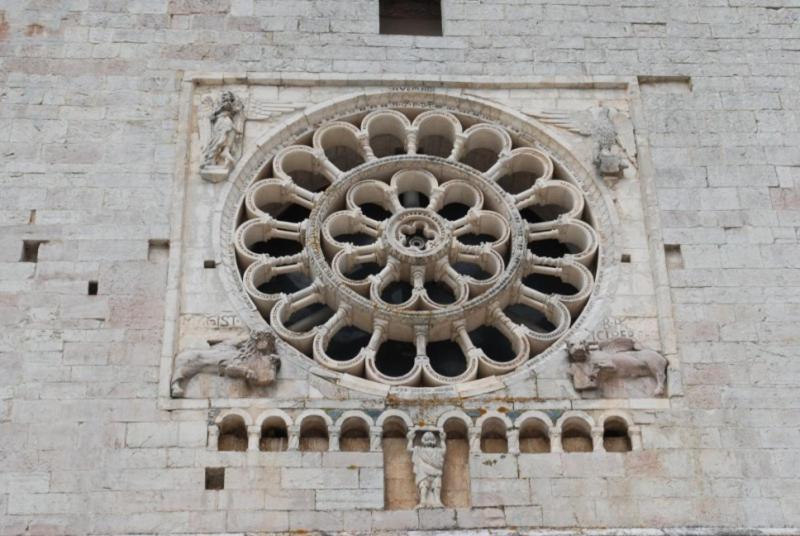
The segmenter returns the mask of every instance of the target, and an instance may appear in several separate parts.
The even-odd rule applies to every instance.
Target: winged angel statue
[[[593,162],[601,175],[621,177],[625,169],[634,164],[634,159],[628,154],[619,138],[617,130],[611,115],[619,112],[603,105],[582,111],[573,112],[555,111],[525,111],[526,114],[540,121],[582,136],[591,138],[593,142]]]
[[[241,155],[243,142],[244,126],[246,120],[268,120],[276,116],[294,111],[304,106],[302,105],[289,105],[254,99],[250,99],[246,105],[231,91],[223,91],[216,101],[211,95],[204,96],[199,107],[198,125],[203,154],[203,160],[200,167],[200,174],[203,179],[212,182],[220,182],[227,179]]]

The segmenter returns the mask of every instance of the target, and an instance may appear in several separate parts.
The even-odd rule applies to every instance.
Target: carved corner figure
[[[439,508],[443,507],[441,500],[441,490],[445,450],[443,436],[438,442],[435,433],[426,430],[421,439],[421,445],[413,448],[412,460],[416,486],[418,490],[419,500],[417,508]]]
[[[212,182],[219,182],[226,179],[240,157],[241,152],[245,118],[244,107],[240,99],[233,92],[225,91],[220,95],[219,100],[215,103],[207,96],[202,103],[206,110],[200,120],[201,134],[204,142],[203,153],[203,161],[200,168],[200,174],[203,179]]]
[[[242,379],[251,387],[261,387],[271,384],[276,378],[280,365],[280,360],[275,354],[275,336],[271,333],[256,330],[248,336],[221,342],[205,349],[192,349],[181,352],[176,356],[170,394],[176,399],[184,396],[186,384],[191,378],[202,372],[218,372],[220,376]]]
[[[571,364],[569,370],[575,390],[580,391],[602,388],[613,380],[627,380],[646,377],[650,377],[656,382],[653,392],[635,394],[646,396],[662,396],[665,392],[667,359],[658,352],[644,347],[635,339],[623,337],[599,341],[586,340],[580,341],[575,339],[568,341],[567,348]]]
[[[578,112],[565,112],[557,111],[527,112],[527,114],[543,122],[582,136],[591,138],[593,145],[593,163],[601,176],[620,178],[633,159],[627,152],[619,139],[617,129],[612,119],[612,109],[603,105]]]

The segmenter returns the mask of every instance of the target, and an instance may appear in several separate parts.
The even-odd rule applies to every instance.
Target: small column
[[[219,434],[219,429],[218,425],[214,424],[210,424],[208,427],[208,438],[207,449],[214,451],[218,450]]]
[[[509,172],[509,163],[511,159],[510,155],[506,154],[500,156],[497,161],[490,169],[485,172],[484,176],[490,181],[496,181],[500,178],[505,174]]]
[[[593,452],[605,452],[603,441],[604,431],[602,427],[596,427],[591,430],[591,434],[593,446]]]
[[[518,429],[507,430],[508,452],[511,454],[520,454],[519,431]]]
[[[407,448],[411,453],[413,450],[413,444],[416,433],[416,429],[412,427],[407,433]]]
[[[361,132],[358,137],[359,142],[361,146],[366,161],[372,161],[377,159],[374,153],[370,144],[370,140],[367,134],[363,132]]]
[[[295,451],[299,450],[300,434],[300,425],[291,425],[287,427],[288,439],[288,443],[287,450],[291,451]]]
[[[408,154],[413,155],[417,154],[417,140],[418,128],[408,128],[406,134],[406,150]]]
[[[379,426],[370,426],[370,452],[382,452],[382,428]]]
[[[340,450],[339,442],[340,436],[340,427],[333,425],[328,425],[329,445],[329,451],[336,452]]]
[[[469,430],[469,445],[470,453],[481,453],[481,431],[480,427],[471,427]]]
[[[463,134],[457,134],[454,140],[453,148],[450,155],[449,154],[448,160],[454,161],[458,161],[460,159],[463,148],[466,142],[466,138]]]
[[[550,431],[550,440],[551,452],[555,453],[559,453],[563,452],[562,437],[561,430],[554,429]]]
[[[259,445],[261,434],[261,427],[258,425],[250,425],[247,427],[248,439],[248,451],[255,451],[259,450]]]

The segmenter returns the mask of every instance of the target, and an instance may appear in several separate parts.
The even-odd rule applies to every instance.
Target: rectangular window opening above
[[[411,35],[442,36],[442,17],[440,0],[380,0],[380,34],[401,35]]]

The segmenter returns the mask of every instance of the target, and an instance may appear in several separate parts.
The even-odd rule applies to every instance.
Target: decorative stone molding
[[[578,329],[592,334],[609,316],[630,326],[637,338],[662,349],[670,361],[670,396],[681,394],[668,306],[664,306],[664,274],[650,281],[651,267],[660,267],[656,249],[642,250],[640,236],[658,236],[658,224],[651,221],[648,168],[627,167],[612,194],[591,170],[596,153],[591,135],[563,136],[558,127],[515,111],[521,101],[533,107],[550,102],[564,86],[591,111],[613,101],[609,114],[624,150],[634,155],[633,131],[635,95],[626,79],[602,87],[586,81],[546,83],[523,79],[514,84],[442,80],[439,87],[399,87],[383,79],[352,83],[316,77],[307,81],[244,75],[232,78],[205,74],[185,82],[181,115],[189,166],[178,170],[170,240],[176,245],[170,264],[167,320],[159,392],[164,409],[222,408],[244,404],[264,405],[256,398],[269,396],[277,407],[292,407],[292,399],[448,400],[496,395],[524,403],[528,397],[569,400],[576,407],[589,407],[602,390],[575,392],[567,387],[564,341]],[[274,331],[286,382],[263,390],[211,376],[190,383],[183,399],[169,397],[176,354],[240,334],[245,329]],[[190,120],[209,116],[223,91],[230,91],[241,100],[246,124],[240,157],[228,180],[213,186],[197,180],[210,119],[195,136]],[[415,221],[362,227],[369,212],[349,206],[348,197],[380,193],[364,184],[372,180],[392,189],[392,177],[402,171],[413,188],[393,194],[399,203],[440,190],[468,206],[462,223],[472,231],[456,236],[452,222],[439,213],[444,194],[429,198],[426,206],[402,207],[416,212]],[[463,250],[488,277],[464,287],[448,270],[464,236],[486,234],[501,235]],[[371,249],[379,271],[347,286],[342,278],[356,269],[357,253]],[[554,211],[545,222],[527,222],[523,213],[543,206]],[[386,302],[391,286],[410,288],[410,299],[399,303]],[[534,250],[548,244],[568,247],[564,256]],[[506,342],[501,346],[475,337],[481,329]],[[340,239],[342,234],[374,239],[373,244],[356,244]],[[438,304],[430,296],[444,288],[453,303]],[[519,306],[535,313],[534,323],[517,315]],[[402,363],[388,369],[386,355],[403,356]],[[426,172],[435,177],[430,191],[419,177]],[[281,91],[286,84],[305,87],[302,91]],[[582,244],[597,243],[583,259]],[[532,286],[543,295],[531,298],[525,288]],[[383,252],[375,251],[377,241],[388,245]],[[299,253],[288,246],[299,238]],[[416,243],[412,256],[403,251]],[[427,314],[433,322],[416,322]],[[504,346],[501,358],[491,353]]]
[[[247,450],[261,450],[260,443],[267,425],[271,423],[285,429],[288,437],[288,451],[300,450],[302,422],[308,418],[321,419],[328,434],[328,453],[341,450],[342,433],[353,418],[361,421],[368,436],[370,452],[380,452],[387,420],[399,419],[406,434],[407,449],[412,452],[418,446],[422,433],[431,432],[441,439],[442,446],[447,438],[446,427],[454,419],[463,424],[471,455],[484,456],[481,442],[485,436],[496,440],[497,425],[501,425],[508,444],[508,455],[520,455],[563,452],[561,441],[562,431],[567,428],[583,430],[592,443],[594,452],[606,452],[604,441],[609,429],[613,428],[613,437],[631,442],[629,450],[637,451],[642,449],[641,426],[628,413],[617,410],[602,411],[594,417],[588,412],[571,410],[561,413],[555,424],[545,411],[531,410],[522,412],[513,421],[502,413],[492,410],[480,410],[481,416],[474,420],[461,410],[444,410],[435,420],[436,426],[415,425],[406,411],[391,409],[382,412],[375,421],[366,413],[356,410],[348,410],[340,414],[334,423],[328,411],[317,409],[303,411],[294,418],[284,411],[276,409],[266,410],[253,419],[250,413],[238,407],[219,413],[208,428],[208,449],[217,451],[221,430],[227,423],[229,431],[235,428],[229,425],[238,421],[240,429],[247,434]],[[550,443],[550,449],[520,452],[521,433],[529,423],[534,423],[540,432],[545,434]]]

